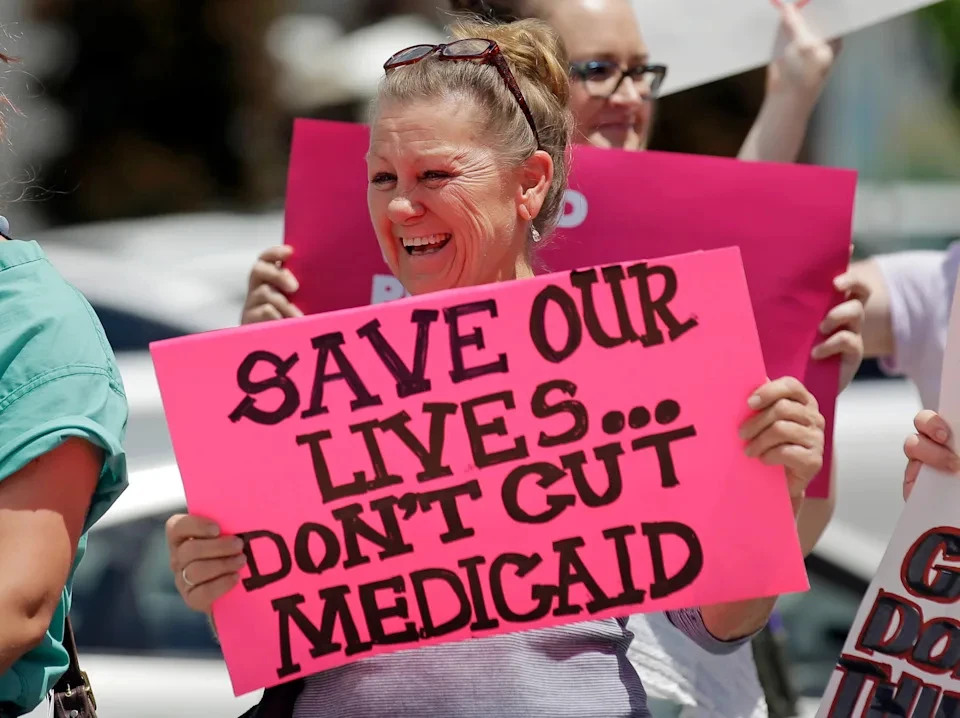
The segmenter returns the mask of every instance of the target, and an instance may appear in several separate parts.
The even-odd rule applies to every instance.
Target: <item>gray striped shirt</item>
[[[309,677],[297,702],[294,718],[650,718],[645,692],[638,675],[626,656],[632,637],[625,618],[594,621],[431,646],[368,658]],[[671,623],[705,649],[718,655],[733,652],[750,638],[724,643],[708,633],[697,608],[666,613]]]

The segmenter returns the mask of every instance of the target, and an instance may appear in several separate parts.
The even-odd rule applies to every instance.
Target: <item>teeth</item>
[[[437,234],[420,237],[410,237],[400,238],[404,247],[429,246],[427,245],[439,244],[450,238],[451,234],[441,233],[442,234]]]

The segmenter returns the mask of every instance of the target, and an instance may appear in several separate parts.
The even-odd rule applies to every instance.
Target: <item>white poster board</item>
[[[803,16],[814,32],[825,39],[830,40],[933,4],[939,0],[632,0],[653,62],[667,64],[669,69],[659,95],[666,95],[766,65],[782,53],[787,41],[780,22],[780,2],[792,2],[801,7]]]
[[[919,476],[876,575],[866,593],[819,708],[816,718],[879,718],[892,715],[907,718],[960,718],[960,477],[947,476],[924,467]],[[954,297],[942,376],[940,413],[950,426],[955,438],[960,432],[960,280]],[[878,491],[893,490],[888,486],[877,486]]]

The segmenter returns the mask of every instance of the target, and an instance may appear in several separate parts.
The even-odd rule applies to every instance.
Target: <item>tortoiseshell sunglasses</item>
[[[441,60],[479,60],[492,65],[496,68],[510,91],[516,99],[535,137],[538,148],[541,148],[538,130],[530,109],[510,68],[497,43],[489,39],[469,38],[446,44],[432,45],[424,44],[408,47],[392,55],[383,66],[385,71],[418,62],[438,52]]]

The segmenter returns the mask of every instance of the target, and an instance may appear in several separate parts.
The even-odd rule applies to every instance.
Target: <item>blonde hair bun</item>
[[[455,39],[478,37],[495,41],[510,64],[519,81],[523,78],[543,86],[564,106],[568,104],[570,91],[568,59],[565,47],[558,34],[543,20],[527,19],[508,23],[466,21],[453,26],[450,31]]]

